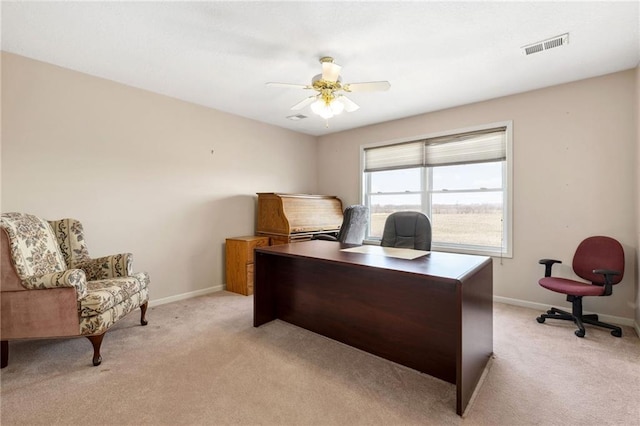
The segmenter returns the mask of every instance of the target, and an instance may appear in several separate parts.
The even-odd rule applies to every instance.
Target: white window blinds
[[[424,141],[410,142],[365,149],[365,171],[378,171],[419,167],[423,165],[424,155]]]
[[[426,167],[506,160],[506,127],[492,129],[440,137],[379,147],[365,148],[365,172],[369,172],[427,166]]]

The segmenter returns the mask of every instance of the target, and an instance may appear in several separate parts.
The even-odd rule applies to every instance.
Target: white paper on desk
[[[385,247],[370,245],[364,245],[345,249],[340,250],[346,252],[379,255],[404,259],[412,260],[430,253],[429,251],[416,250],[412,249],[402,248]]]

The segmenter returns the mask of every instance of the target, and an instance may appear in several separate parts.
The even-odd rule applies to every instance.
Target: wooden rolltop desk
[[[311,240],[314,234],[336,234],[340,229],[343,219],[342,201],[335,196],[298,194],[264,193],[258,193],[257,235],[268,236],[272,245]]]

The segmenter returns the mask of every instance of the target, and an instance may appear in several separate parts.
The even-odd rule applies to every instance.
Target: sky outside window
[[[502,189],[502,172],[503,162],[495,162],[432,167],[433,191],[451,190],[449,191],[464,190],[499,189],[501,191],[478,192],[443,194],[434,194],[432,202],[436,204],[467,204],[486,203],[493,204],[502,203],[503,196]],[[376,195],[377,193],[402,192],[421,192],[421,168],[408,169],[392,170],[371,173],[371,192],[373,205],[402,205],[411,204],[420,205],[419,196],[399,195]]]

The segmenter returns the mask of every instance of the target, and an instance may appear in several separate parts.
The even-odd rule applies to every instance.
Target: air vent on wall
[[[569,34],[568,33],[558,36],[545,40],[531,44],[522,47],[523,52],[525,55],[529,55],[540,52],[550,49],[563,46],[568,44],[569,38]]]

